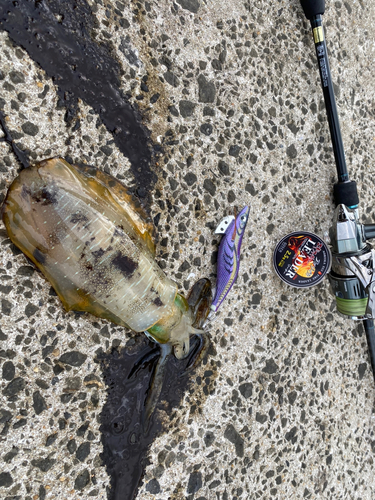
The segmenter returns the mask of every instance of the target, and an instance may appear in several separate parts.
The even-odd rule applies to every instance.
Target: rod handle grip
[[[343,204],[350,208],[358,207],[359,201],[356,183],[355,181],[347,181],[345,182],[339,182],[334,185],[334,195],[335,205]]]
[[[307,18],[307,19],[311,21],[314,16],[320,15],[324,14],[325,10],[325,0],[299,0],[301,1],[301,5]]]

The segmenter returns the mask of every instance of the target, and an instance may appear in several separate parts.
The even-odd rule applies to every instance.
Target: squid
[[[178,292],[176,283],[167,277],[155,261],[154,227],[136,199],[125,186],[112,176],[92,167],[71,165],[62,158],[51,158],[23,170],[9,188],[2,210],[2,217],[10,239],[34,264],[51,284],[59,297],[66,311],[83,311],[138,332],[143,332],[160,345],[161,353],[156,365],[145,407],[145,417],[146,427],[160,396],[167,359],[172,351],[177,359],[187,358],[190,351],[190,337],[196,333],[200,338],[199,346],[189,362],[191,367],[195,366],[207,350],[208,340],[201,328],[210,310],[211,298],[211,286],[208,279],[198,280],[188,299]]]

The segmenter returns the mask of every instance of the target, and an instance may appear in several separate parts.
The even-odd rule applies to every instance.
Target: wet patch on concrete
[[[10,132],[6,124],[4,115],[0,111],[0,125],[4,135],[0,140],[1,142],[5,142],[9,145],[23,168],[27,168],[30,164],[26,153],[19,148],[17,146],[14,141]]]
[[[119,149],[130,161],[133,174],[139,186],[139,195],[146,198],[156,181],[156,176],[151,169],[152,151],[148,131],[141,125],[141,116],[129,103],[127,98],[120,89],[120,65],[111,53],[109,46],[103,43],[99,45],[91,38],[90,33],[94,26],[95,20],[90,7],[86,1],[65,2],[61,0],[54,0],[48,3],[27,1],[19,3],[6,0],[0,5],[0,29],[7,31],[11,39],[26,50],[32,59],[52,78],[58,89],[59,105],[66,108],[65,120],[69,123],[74,122],[79,129],[78,106],[78,98],[91,106],[99,115],[106,128],[113,134],[114,140]]]
[[[108,354],[101,354],[99,358],[107,391],[107,399],[101,415],[101,426],[103,449],[102,459],[111,478],[111,488],[108,493],[108,500],[134,499],[136,496],[145,468],[148,464],[147,454],[150,445],[171,421],[164,415],[170,415],[177,409],[186,390],[189,386],[191,378],[188,374],[181,376],[190,360],[177,360],[172,354],[168,361],[164,383],[160,399],[154,414],[151,418],[148,432],[144,432],[142,423],[145,403],[153,370],[160,354],[158,346],[139,335],[129,340],[123,351],[114,350]],[[160,493],[160,487],[156,478],[151,485],[147,485],[148,491]],[[139,368],[135,369],[139,363]]]

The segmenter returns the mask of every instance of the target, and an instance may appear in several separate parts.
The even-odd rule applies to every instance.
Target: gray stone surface
[[[334,213],[331,193],[335,170],[310,30],[298,2],[178,0],[177,4],[164,0],[134,3],[90,0],[98,24],[91,35],[99,42],[111,43],[123,70],[121,88],[140,109],[153,141],[165,146],[156,166],[158,178],[151,215],[160,215],[158,255],[165,271],[186,292],[197,278],[216,275],[212,255],[219,243],[211,230],[224,215],[232,214],[235,206],[251,205],[251,216],[243,245],[240,277],[208,331],[216,352],[193,374],[195,391],[186,394],[167,431],[154,442],[138,499],[340,499],[373,500],[375,495],[374,456],[374,383],[369,363],[365,336],[361,326],[337,315],[327,281],[310,290],[295,290],[280,282],[272,270],[272,250],[280,237],[298,228],[326,235]],[[65,312],[48,284],[12,246],[2,228],[0,262],[0,365],[2,370],[0,401],[0,498],[41,499],[106,498],[109,479],[101,463],[100,414],[106,396],[99,366],[94,362],[96,350],[125,345],[129,332],[95,318]],[[6,122],[20,147],[32,150],[32,162],[59,155],[109,170],[130,185],[133,181],[129,161],[117,150],[110,134],[84,102],[79,102],[80,128],[73,132],[65,123],[53,81],[34,63],[23,49],[12,44],[5,32],[0,32],[0,94]],[[352,178],[358,182],[363,221],[373,223],[375,122],[374,101],[375,3],[329,1],[324,18],[348,164]],[[2,199],[19,166],[8,144],[0,142],[0,187]]]

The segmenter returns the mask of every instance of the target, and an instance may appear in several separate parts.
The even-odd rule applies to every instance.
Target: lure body
[[[218,251],[217,270],[217,280],[215,296],[210,309],[216,312],[233,285],[238,275],[239,270],[240,254],[241,245],[249,214],[249,207],[245,206],[239,214],[229,223],[221,240]],[[229,220],[224,219],[225,222],[229,222]]]
[[[10,238],[42,272],[52,285],[67,310],[86,311],[138,332],[147,330],[156,342],[174,347],[174,354],[181,359],[189,353],[189,338],[192,333],[202,333],[191,326],[194,319],[186,299],[177,293],[177,285],[166,276],[155,261],[155,246],[153,240],[153,227],[137,202],[122,184],[111,176],[91,167],[79,167],[71,165],[61,158],[54,158],[23,170],[10,187],[3,208],[3,219]]]

